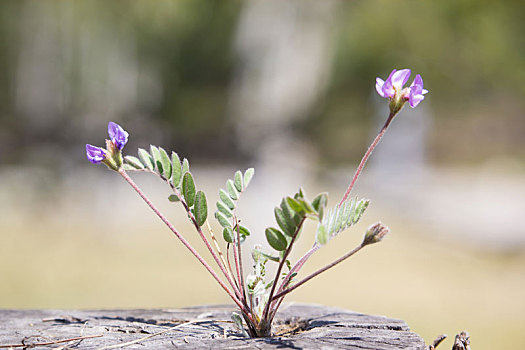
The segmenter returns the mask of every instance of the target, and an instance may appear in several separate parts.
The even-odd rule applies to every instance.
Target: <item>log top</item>
[[[72,347],[76,349],[166,349],[275,349],[279,348],[300,349],[422,349],[426,348],[423,339],[411,331],[404,321],[380,316],[367,315],[336,308],[307,304],[288,304],[283,306],[277,314],[275,322],[275,336],[270,338],[245,338],[235,327],[231,321],[231,312],[236,309],[232,306],[203,306],[175,309],[91,310],[0,310],[0,348],[21,349],[25,346],[36,345],[35,348],[55,348],[61,345],[65,348]]]

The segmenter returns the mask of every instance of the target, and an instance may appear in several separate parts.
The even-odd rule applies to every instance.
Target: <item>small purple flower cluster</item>
[[[121,151],[127,142],[129,134],[122,127],[117,124],[113,122],[109,122],[108,127],[108,132],[110,139],[107,143],[107,149],[105,149],[88,144],[86,144],[86,152],[88,160],[94,164],[98,164],[108,159],[108,155],[112,155]]]
[[[376,90],[381,97],[388,98],[392,101],[398,101],[403,104],[408,100],[411,107],[414,108],[425,98],[424,95],[429,91],[423,88],[423,80],[421,75],[417,74],[412,84],[407,88],[403,88],[410,76],[412,70],[408,69],[397,70],[395,68],[390,74],[386,81],[384,81],[378,77],[376,79]]]

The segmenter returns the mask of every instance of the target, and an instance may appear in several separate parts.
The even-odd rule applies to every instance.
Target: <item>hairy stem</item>
[[[327,265],[320,269],[314,272],[297,283],[291,287],[286,289],[274,296],[272,300],[276,300],[281,297],[291,292],[303,284],[322,273],[338,264],[356,253],[366,245],[360,244],[355,248],[351,251],[340,258]]]
[[[388,118],[384,125],[376,137],[373,141],[364,155],[353,177],[351,182],[343,196],[343,197],[338,206],[340,207],[347,199],[357,180],[365,165],[368,159],[386,132],[387,129],[396,114],[390,113]]]
[[[244,313],[249,315],[249,313],[240,301],[224,283],[210,266],[190,244],[184,238],[175,228],[169,221],[149,199],[122,168],[117,172],[122,176],[147,204],[181,242],[197,259],[201,263],[217,282],[233,300],[241,310]]]

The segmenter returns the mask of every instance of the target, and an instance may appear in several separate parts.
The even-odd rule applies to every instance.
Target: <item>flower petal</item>
[[[106,157],[106,152],[104,149],[88,144],[86,144],[86,153],[88,160],[94,164],[98,164],[102,162]]]
[[[376,79],[376,90],[381,97],[386,97],[382,89],[385,82],[380,78],[378,76]]]
[[[410,87],[409,101],[410,107],[415,108],[420,102],[424,100],[424,94],[428,93],[428,90],[424,89],[423,88],[423,80],[422,78],[418,73]]]
[[[120,151],[124,146],[127,143],[129,134],[119,125],[113,122],[109,122],[108,125],[108,133],[110,137],[111,140]]]
[[[404,69],[397,71],[392,75],[391,80],[392,84],[396,89],[401,90],[404,85],[405,85],[409,78],[411,73],[411,69]]]

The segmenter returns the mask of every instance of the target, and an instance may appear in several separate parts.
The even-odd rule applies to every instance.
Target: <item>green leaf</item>
[[[246,227],[239,225],[234,229],[237,230],[237,229],[239,230],[239,234],[242,236],[249,236],[250,234],[249,230]]]
[[[173,194],[169,196],[168,199],[171,202],[177,202],[179,201],[179,197]]]
[[[265,230],[266,237],[268,242],[272,248],[278,251],[284,251],[287,247],[287,243],[286,239],[282,233],[278,230],[270,227]]]
[[[355,214],[352,219],[352,223],[357,223],[361,217],[368,206],[370,201],[365,199],[362,199],[357,205],[355,210]]]
[[[204,193],[205,192],[199,191],[196,193],[195,200],[195,204],[194,208],[195,212],[195,218],[198,225],[200,227],[204,224],[207,218],[208,211],[206,197]]]
[[[150,170],[154,170],[155,167],[153,159],[151,155],[145,150],[141,148],[139,148],[138,151],[139,156],[142,161],[143,164]]]
[[[184,157],[182,164],[182,173],[183,175],[188,172],[189,172],[189,161],[185,158]]]
[[[184,174],[182,185],[182,192],[185,200],[188,207],[192,207],[194,205],[195,199],[195,186],[193,178],[191,174],[191,173],[188,172]]]
[[[218,211],[216,212],[215,213],[215,217],[221,226],[225,228],[230,228],[231,230],[231,224],[229,220],[227,219],[225,215]]]
[[[235,208],[234,202],[232,200],[226,191],[222,189],[220,189],[219,192],[219,196],[221,200],[226,206],[232,210]]]
[[[280,205],[281,209],[282,209],[283,215],[289,226],[293,227],[295,228],[298,224],[294,218],[295,214],[287,202],[286,199],[283,198]]]
[[[243,178],[242,174],[240,170],[239,170],[235,173],[234,180],[234,185],[238,192],[242,192],[243,190]]]
[[[163,170],[162,163],[160,157],[160,153],[159,149],[155,146],[154,145],[150,145],[150,154],[151,154],[155,165],[157,169],[160,174],[163,174]]]
[[[295,225],[292,225],[292,222],[288,220],[287,219],[284,214],[282,209],[278,207],[277,206],[274,210],[274,212],[275,218],[279,226],[283,232],[289,236],[293,236],[295,232]]]
[[[171,156],[172,170],[171,181],[173,185],[177,188],[179,187],[182,175],[180,158],[176,152],[172,152]]]
[[[286,197],[286,200],[292,210],[297,213],[303,213],[304,211],[304,209],[300,202],[295,199],[290,197]]]
[[[125,162],[129,165],[136,169],[144,169],[145,167],[140,160],[136,157],[128,155],[124,157]]]
[[[171,177],[172,168],[170,159],[167,153],[163,148],[159,148],[160,156],[160,161],[162,165],[163,170],[162,174],[165,178],[169,180]]]
[[[318,227],[317,231],[317,235],[316,239],[319,244],[324,245],[328,242],[329,237],[329,233],[325,226],[321,224]]]
[[[216,202],[217,209],[227,217],[229,218],[233,217],[233,213],[228,207],[228,206],[221,201],[217,201],[219,202]]]
[[[315,210],[315,211],[319,212],[321,209],[322,208],[326,207],[328,200],[328,196],[326,192],[324,192],[315,197],[312,202],[312,206]]]
[[[250,168],[246,170],[244,174],[244,188],[247,188],[253,177],[255,172],[254,168]]]
[[[232,227],[224,227],[223,232],[223,237],[225,241],[229,243],[233,243],[234,241],[234,234],[232,229],[230,228]]]
[[[232,180],[228,179],[226,184],[229,195],[233,200],[238,200],[239,198],[239,193],[236,188]]]
[[[305,199],[301,198],[297,199],[297,200],[300,204],[305,212],[309,214],[315,214],[316,212],[316,211]]]
[[[232,312],[232,318],[233,322],[238,329],[242,334],[245,337],[249,337],[248,333],[247,332],[243,327],[243,320],[241,316],[241,315],[236,312]]]
[[[138,169],[128,164],[123,164],[122,167],[124,170],[129,171],[137,170]]]

